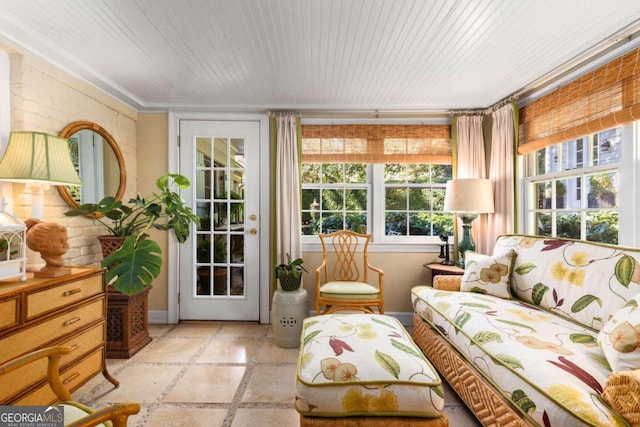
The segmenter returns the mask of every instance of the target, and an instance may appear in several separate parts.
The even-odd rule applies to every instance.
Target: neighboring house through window
[[[576,139],[545,147],[527,155],[527,168],[528,172],[526,189],[528,203],[527,214],[528,233],[556,237],[565,237],[605,243],[617,244],[619,239],[620,181],[622,177],[620,172],[623,137],[622,127],[617,127]]]

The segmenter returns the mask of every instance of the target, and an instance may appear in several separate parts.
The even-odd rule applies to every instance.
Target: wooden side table
[[[432,278],[436,276],[441,274],[452,275],[463,275],[465,270],[454,265],[445,265],[438,263],[430,263],[428,264],[424,264],[423,267],[431,271]]]

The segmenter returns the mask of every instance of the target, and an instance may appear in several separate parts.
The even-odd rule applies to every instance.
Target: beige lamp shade
[[[471,179],[456,179],[447,181],[444,205],[444,212],[473,213],[494,213],[494,203],[492,185],[490,179],[469,178]]]
[[[39,182],[54,185],[82,185],[81,180],[72,162],[67,139],[45,133],[35,132],[12,132],[4,155],[0,163],[0,180],[19,182]]]

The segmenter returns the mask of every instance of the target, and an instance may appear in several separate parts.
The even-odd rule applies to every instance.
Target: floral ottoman
[[[297,370],[296,391],[296,409],[300,414],[301,426],[335,426],[345,422],[349,425],[386,426],[396,425],[419,426],[448,426],[448,421],[443,414],[444,398],[440,377],[399,321],[392,317],[372,314],[332,314],[321,316],[310,317],[304,320]]]

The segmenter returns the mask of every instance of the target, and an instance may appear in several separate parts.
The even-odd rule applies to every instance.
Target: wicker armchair
[[[70,352],[72,347],[64,346],[45,348],[22,356],[0,366],[0,376],[8,373],[43,358],[48,357],[47,378],[49,385],[60,401],[59,405],[64,407],[65,421],[65,427],[87,427],[99,425],[109,421],[113,427],[126,427],[128,416],[139,413],[141,407],[136,403],[125,403],[113,405],[95,411],[79,403],[73,401],[70,392],[63,383],[59,374],[59,365],[61,356]]]
[[[329,234],[319,234],[323,251],[323,262],[316,270],[316,314],[326,314],[341,310],[357,310],[373,314],[376,307],[380,314],[384,314],[384,296],[383,283],[384,271],[369,264],[368,257],[368,248],[371,238],[370,234],[361,234],[346,230],[342,230]],[[373,284],[368,283],[369,271],[377,273],[377,282]],[[324,305],[324,311],[320,310]]]

